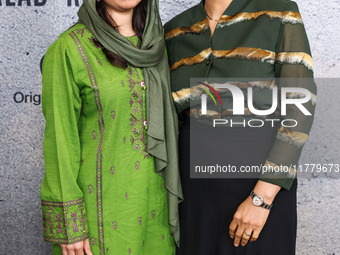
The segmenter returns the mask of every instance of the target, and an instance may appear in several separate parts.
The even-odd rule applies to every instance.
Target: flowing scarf
[[[130,41],[101,19],[96,10],[96,0],[84,0],[83,4],[78,11],[79,23],[81,23],[94,34],[98,41],[107,49],[123,57],[130,65],[141,68],[147,88],[146,93],[147,123],[148,123],[147,136],[147,152],[154,156],[154,161],[156,172],[163,177],[165,186],[167,190],[168,206],[170,230],[178,247],[180,234],[179,229],[178,204],[183,198],[178,165],[178,121],[176,112],[172,97],[170,86],[170,76],[168,62],[165,52],[164,32],[159,13],[159,9],[158,0],[148,0],[146,21],[140,48],[135,47]]]

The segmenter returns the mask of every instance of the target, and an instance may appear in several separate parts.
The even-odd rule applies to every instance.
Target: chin
[[[112,8],[118,11],[128,11],[135,8],[141,1],[142,0],[105,0],[106,3]]]
[[[142,0],[122,0],[118,2],[122,2],[121,3],[122,8],[128,9],[132,9],[136,7],[141,1]]]

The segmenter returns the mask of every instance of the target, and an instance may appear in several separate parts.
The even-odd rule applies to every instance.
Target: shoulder
[[[266,10],[264,9],[275,11],[298,11],[298,6],[296,2],[291,0],[258,0],[254,1],[256,4],[258,9],[259,9]]]
[[[177,28],[178,27],[182,26],[189,27],[195,23],[198,17],[202,15],[197,15],[200,13],[199,4],[198,4],[184,11],[173,18],[168,22],[164,25],[165,34],[172,30]]]
[[[56,52],[65,52],[69,50],[75,49],[76,47],[74,40],[75,38],[72,37],[72,33],[73,34],[77,36],[77,33],[81,33],[82,29],[85,29],[85,26],[81,24],[77,23],[59,35],[57,39],[50,45],[46,53],[45,58],[52,54]]]
[[[295,1],[289,0],[251,0],[245,11],[252,12],[263,12],[263,11],[272,17],[278,17],[282,18],[282,23],[301,24],[303,24],[302,18],[297,4]]]
[[[58,45],[63,44],[61,45],[67,46],[67,44],[74,43],[74,39],[72,39],[72,34],[77,34],[81,33],[82,29],[86,29],[85,28],[84,24],[76,23],[65,31],[60,34],[56,40],[52,43],[50,47],[54,45]]]
[[[74,57],[76,52],[78,51],[74,39],[71,35],[72,33],[76,34],[76,32],[80,32],[84,27],[85,29],[84,25],[77,23],[59,35],[58,37],[48,48],[43,59],[42,66],[42,71],[48,66],[58,64],[58,65],[63,62],[68,58],[73,60],[72,61],[78,60],[77,59],[79,58]]]
[[[59,37],[51,44],[46,53],[46,56],[56,51],[65,51],[71,48],[75,47],[74,39],[72,36],[72,34],[76,34],[81,32],[81,30],[85,28],[84,25],[77,23],[59,35]]]
[[[284,11],[288,11],[299,12],[298,4],[294,1],[288,0],[285,1]]]

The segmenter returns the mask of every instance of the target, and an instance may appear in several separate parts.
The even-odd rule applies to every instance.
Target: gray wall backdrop
[[[77,0],[0,0],[0,139],[1,143],[0,162],[0,254],[12,255],[43,255],[50,254],[50,245],[43,241],[39,190],[44,171],[42,147],[44,120],[38,98],[41,92],[41,76],[39,68],[40,59],[57,36],[77,20]],[[298,229],[297,254],[320,255],[340,255],[340,198],[340,179],[332,178],[314,178],[299,179],[298,204]],[[339,34],[340,20],[340,0],[325,1],[321,0],[297,0],[309,37],[315,64],[315,76],[319,78],[331,78],[340,77],[340,38]],[[305,147],[300,163],[339,163],[340,134],[338,130],[340,105],[339,101],[340,87],[336,82],[319,83],[318,92],[318,103],[315,123],[308,143]],[[199,2],[199,0],[160,0],[161,16],[165,22],[185,9]],[[27,102],[20,102],[22,95],[27,95]]]

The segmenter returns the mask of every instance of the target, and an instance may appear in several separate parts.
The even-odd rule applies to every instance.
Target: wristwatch
[[[274,204],[269,205],[269,204],[264,203],[264,200],[262,196],[258,195],[255,194],[253,190],[250,194],[251,197],[254,205],[258,207],[261,207],[265,209],[270,210],[273,205]]]

